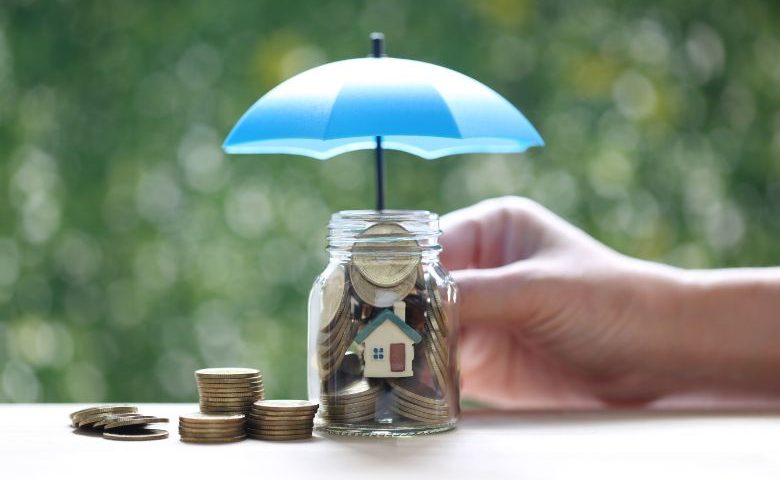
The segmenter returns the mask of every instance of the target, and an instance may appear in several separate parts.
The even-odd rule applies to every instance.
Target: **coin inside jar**
[[[325,333],[332,326],[332,322],[342,310],[346,301],[346,271],[343,266],[337,265],[330,274],[326,275],[321,293],[321,303],[320,326]]]
[[[379,287],[388,288],[394,287],[404,281],[415,271],[420,262],[420,245],[413,239],[403,240],[410,235],[409,231],[397,223],[378,223],[368,228],[360,234],[352,249],[352,263],[366,280]]]

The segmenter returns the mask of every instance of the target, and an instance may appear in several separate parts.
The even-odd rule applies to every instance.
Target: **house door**
[[[394,372],[403,372],[405,369],[405,343],[394,343],[390,345],[390,349],[389,356],[391,371]]]

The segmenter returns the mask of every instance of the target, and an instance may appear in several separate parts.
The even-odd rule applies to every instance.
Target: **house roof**
[[[390,309],[385,309],[363,328],[358,334],[354,340],[358,343],[362,343],[375,330],[383,323],[388,320],[395,324],[398,328],[416,344],[422,340],[421,335],[397,316]]]

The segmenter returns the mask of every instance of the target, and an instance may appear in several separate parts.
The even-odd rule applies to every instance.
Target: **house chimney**
[[[406,305],[405,302],[401,301],[396,301],[393,306],[394,314],[399,318],[405,322],[406,321],[405,316]]]

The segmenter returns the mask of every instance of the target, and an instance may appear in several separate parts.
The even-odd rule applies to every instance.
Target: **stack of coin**
[[[246,418],[244,414],[228,414],[216,415],[200,413],[192,413],[194,414],[184,415],[179,417],[179,432],[181,440],[185,442],[196,443],[225,443],[239,441],[246,438],[245,426]]]
[[[196,371],[195,375],[197,379],[201,412],[218,414],[227,413],[245,413],[249,411],[253,402],[264,398],[264,391],[262,377],[259,370],[250,368],[209,368]]]
[[[159,423],[167,423],[169,419],[160,417],[139,414],[137,407],[126,405],[115,405],[113,406],[93,407],[75,412],[70,415],[71,421],[73,426],[80,429],[87,429],[95,431],[103,431],[103,438],[114,440],[128,440],[132,441],[164,439],[168,437],[168,432],[164,430],[145,428],[149,425]]]
[[[313,420],[318,408],[317,404],[302,400],[263,400],[253,403],[247,426],[247,433],[250,438],[262,440],[297,440],[310,438],[312,434]]]
[[[442,423],[449,420],[451,413],[446,399],[439,395],[435,389],[428,387],[412,378],[396,380],[391,380],[391,410],[403,417],[414,421],[428,423]]]
[[[328,423],[346,423],[369,422],[374,420],[378,396],[380,389],[378,385],[372,385],[365,379],[360,379],[350,384],[342,387],[330,393],[323,392],[320,397],[322,408],[320,414],[320,418]]]

